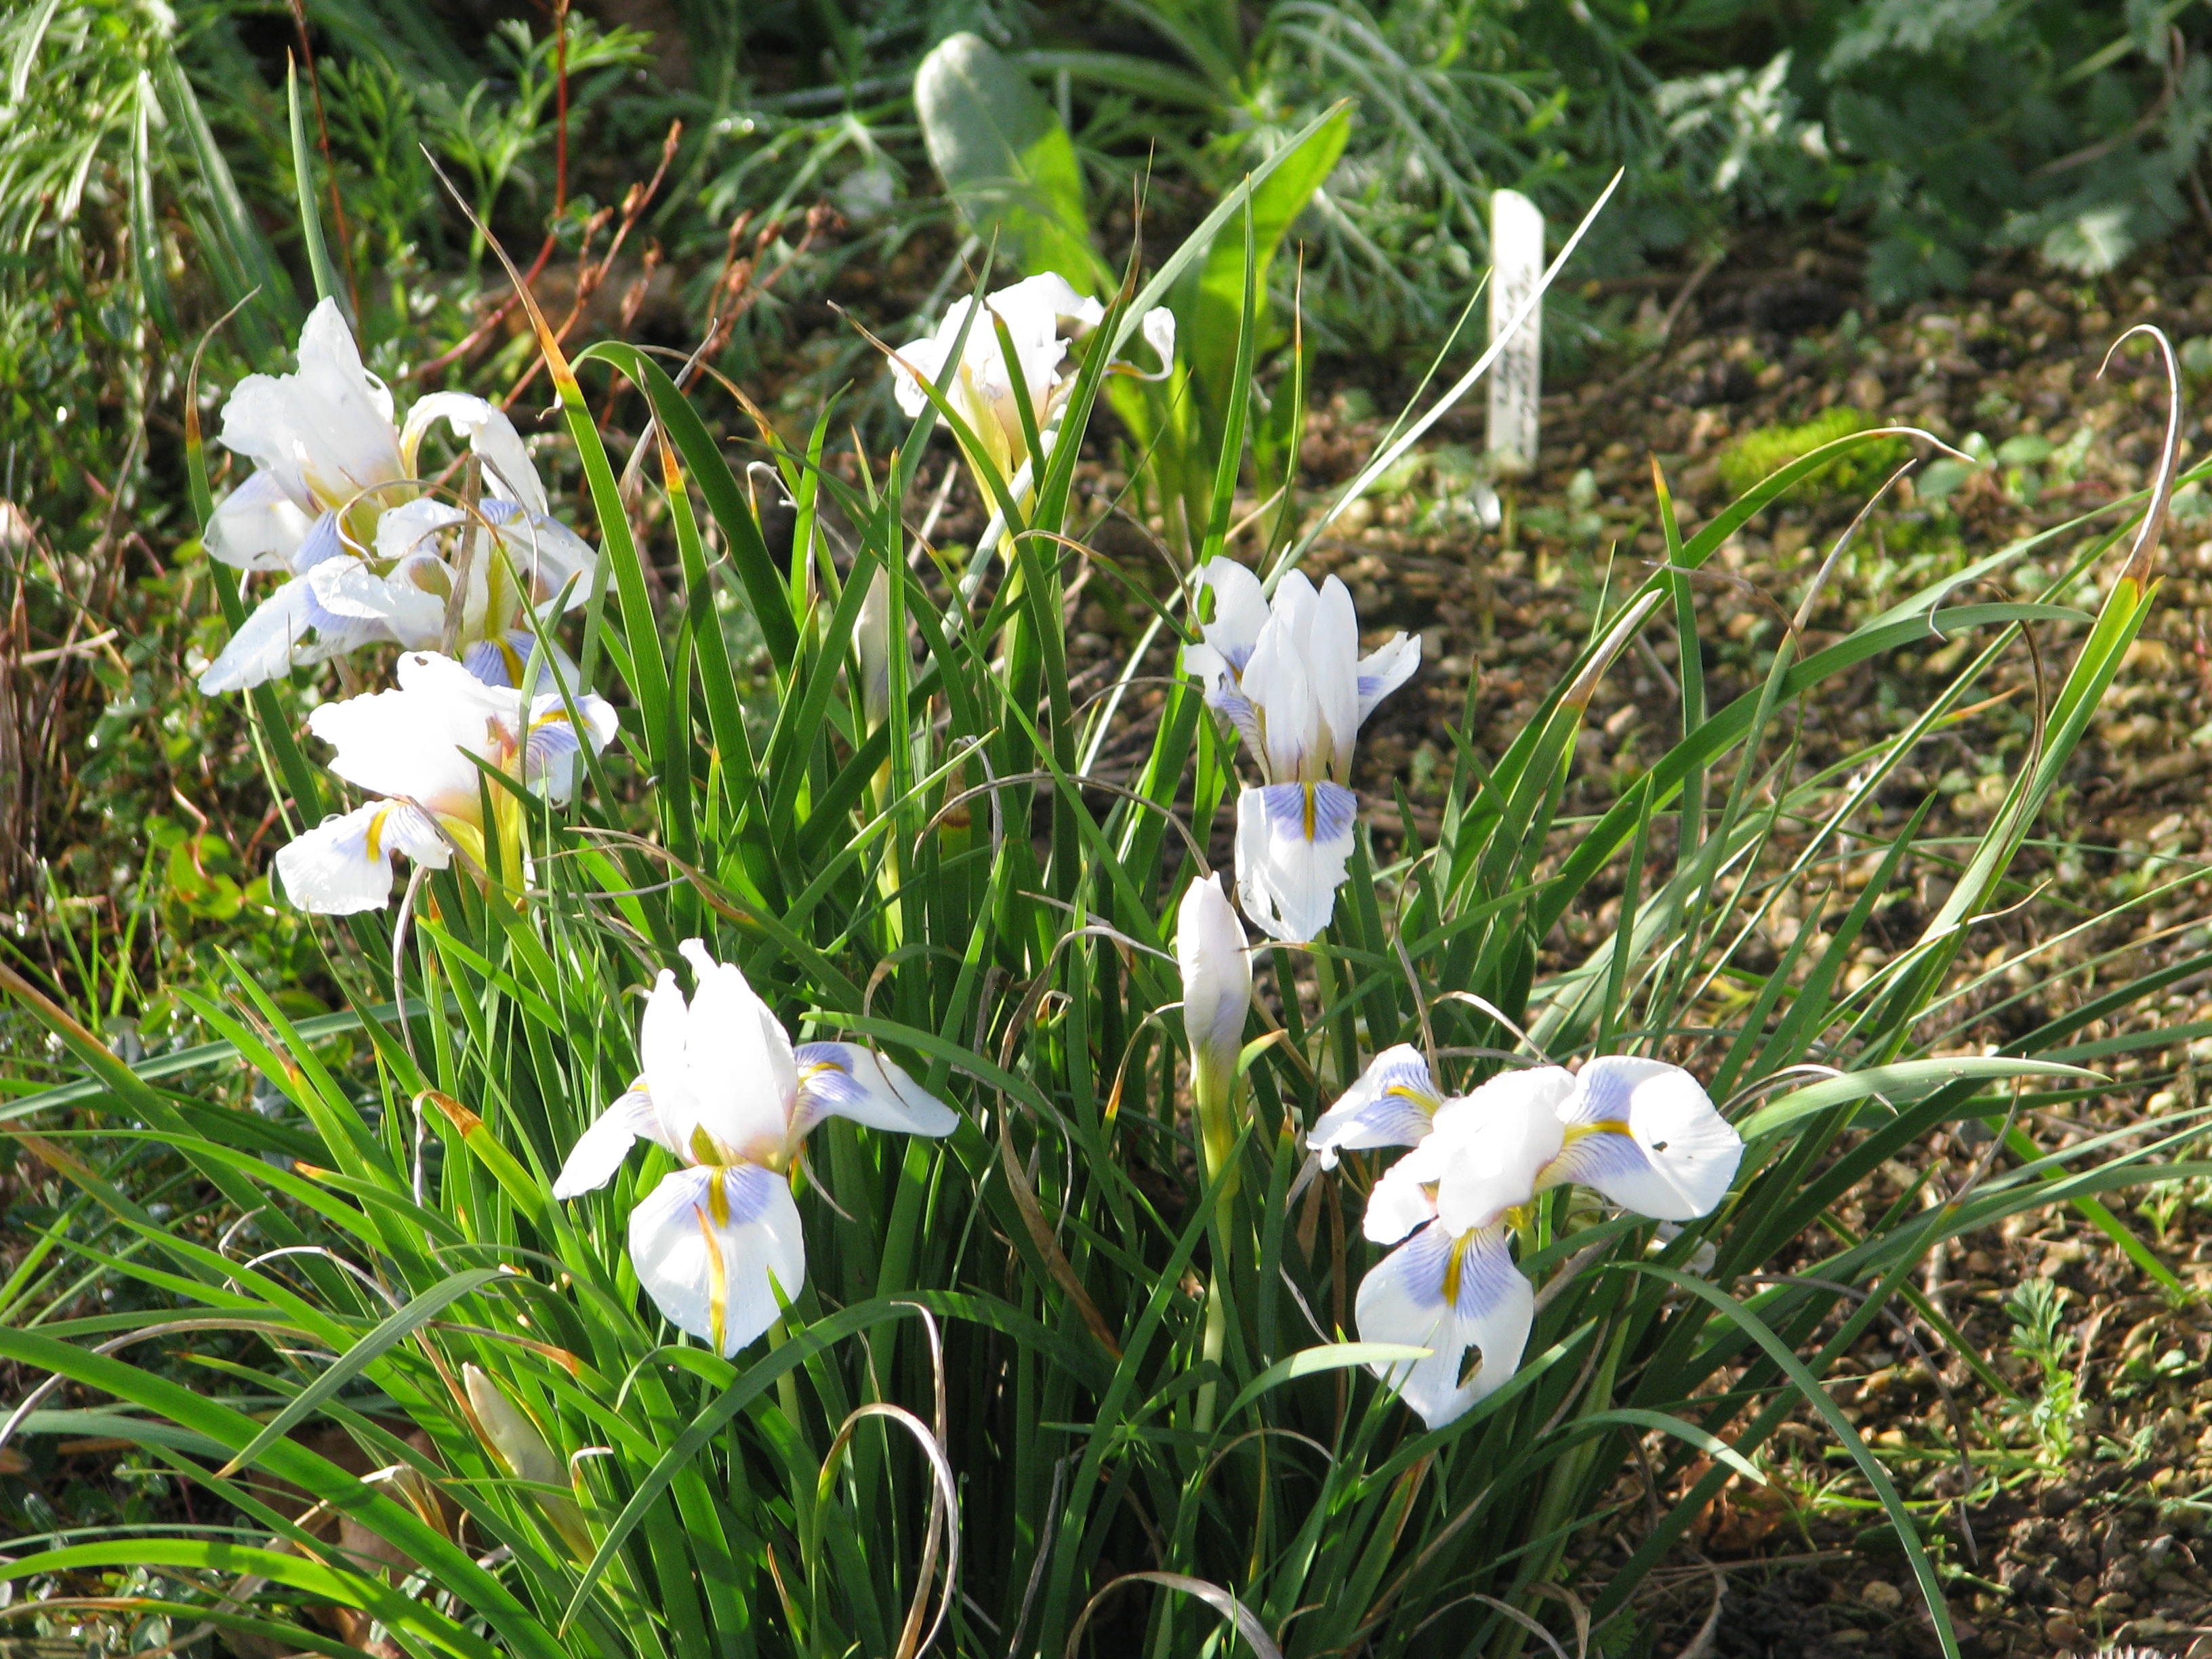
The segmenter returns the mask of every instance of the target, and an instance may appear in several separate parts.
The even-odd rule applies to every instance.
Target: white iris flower
[[[1381,699],[1403,684],[1419,665],[1419,639],[1401,632],[1366,658],[1359,657],[1358,618],[1348,590],[1332,574],[1317,588],[1296,569],[1280,579],[1271,606],[1256,576],[1231,559],[1216,557],[1201,568],[1198,580],[1214,592],[1214,620],[1201,625],[1202,642],[1184,647],[1184,667],[1204,681],[1209,702],[1234,722],[1265,781],[1240,793],[1237,842],[1238,892],[1248,918],[1273,939],[1291,942],[1310,941],[1327,926],[1352,850],[1357,799],[1348,786],[1358,730]]]
[[[434,869],[448,866],[456,846],[482,866],[486,838],[481,763],[562,802],[572,789],[580,739],[557,692],[529,698],[513,688],[488,684],[450,658],[412,652],[398,659],[398,689],[319,705],[309,714],[309,731],[337,748],[331,770],[380,799],[326,821],[283,847],[275,862],[287,895],[301,908],[322,914],[345,914],[382,906],[390,897],[395,853]],[[510,871],[519,853],[520,803],[497,784],[490,784],[495,823]],[[603,750],[618,726],[617,713],[604,699],[588,694],[575,700],[594,753]]]
[[[1014,387],[1024,386],[1041,437],[1049,428],[1075,378],[1067,348],[1100,325],[1105,313],[1098,301],[1079,295],[1064,277],[1048,271],[998,290],[984,298],[985,313],[968,322],[976,301],[969,297],[953,302],[933,334],[900,347],[891,360],[896,400],[903,413],[916,417],[930,405],[923,386],[937,384],[957,347],[959,362],[945,396],[973,432],[983,453],[969,459],[979,470],[987,465],[1019,496],[1027,484],[1016,475],[1031,459]],[[1146,313],[1139,330],[1160,364],[1151,378],[1164,378],[1173,364],[1175,316],[1163,307]],[[1001,346],[993,317],[1004,321],[1015,353],[1010,363]]]
[[[1417,1051],[1403,1045],[1379,1054],[1354,1088],[1316,1123],[1308,1142],[1327,1165],[1344,1149],[1412,1146],[1374,1186],[1363,1227],[1370,1241],[1400,1247],[1364,1278],[1354,1306],[1360,1339],[1429,1348],[1428,1358],[1374,1368],[1432,1428],[1451,1421],[1508,1381],[1518,1366],[1534,1314],[1534,1291],[1511,1259],[1508,1236],[1543,1191],[1573,1182],[1591,1188],[1621,1208],[1669,1223],[1706,1216],[1723,1200],[1741,1158],[1742,1142],[1689,1072],[1660,1061],[1621,1055],[1593,1059],[1575,1073],[1554,1066],[1502,1073],[1463,1097],[1443,1098]]]
[[[449,612],[458,606],[456,638],[470,669],[492,684],[516,684],[532,648],[526,611],[549,625],[544,609],[566,586],[569,607],[584,602],[595,554],[574,532],[549,515],[546,493],[515,429],[502,412],[476,396],[440,392],[420,399],[397,428],[391,391],[365,368],[342,313],[326,298],[311,313],[300,337],[296,373],[246,377],[222,409],[222,443],[255,463],[255,471],[216,507],[205,541],[210,556],[245,570],[290,573],[252,614],[198,683],[206,694],[248,689],[290,671],[378,641],[428,649],[447,638]],[[466,442],[482,466],[483,495],[472,516],[451,501],[426,495],[416,475],[422,439],[440,419]]]
[[[687,1006],[672,972],[662,970],[640,1022],[641,1078],[586,1129],[570,1153],[552,1189],[560,1200],[605,1186],[637,1139],[659,1144],[682,1161],[630,1214],[629,1253],[642,1286],[670,1322],[731,1358],[765,1332],[805,1283],[802,1223],[790,1187],[806,1134],[827,1115],[840,1115],[870,1127],[942,1138],[957,1127],[954,1110],[924,1091],[899,1066],[859,1045],[835,1042],[793,1044],[737,966],[716,962],[697,939],[679,947],[696,975],[697,990]]]

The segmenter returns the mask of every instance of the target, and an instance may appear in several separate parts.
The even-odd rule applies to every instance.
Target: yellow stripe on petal
[[[1455,1307],[1458,1300],[1466,1252],[1474,1236],[1470,1231],[1453,1240],[1447,1256],[1443,1278],[1443,1296],[1447,1305]]]
[[[1626,1136],[1632,1133],[1630,1126],[1625,1120],[1603,1120],[1587,1124],[1567,1126],[1564,1131],[1564,1139],[1569,1143],[1589,1135],[1601,1133],[1614,1133]]]
[[[728,1285],[726,1267],[717,1234],[706,1212],[693,1206],[706,1249],[709,1285],[709,1310],[711,1342],[717,1355],[724,1352]],[[710,1204],[720,1209],[726,1223],[727,1205],[719,1177],[710,1186]]]

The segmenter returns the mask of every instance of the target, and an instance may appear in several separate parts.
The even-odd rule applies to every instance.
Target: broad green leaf
[[[981,38],[963,31],[946,38],[925,58],[915,74],[915,100],[931,160],[969,226],[981,239],[995,243],[1025,276],[1056,270],[1079,285],[1111,283],[1111,276],[1091,241],[1080,171],[1072,141],[1055,113],[1015,66]]]
[[[1231,389],[1232,368],[1237,358],[1246,283],[1244,244],[1241,236],[1217,236],[1178,319],[1206,411],[1207,433],[1218,431]],[[1258,299],[1256,350],[1265,351],[1270,344],[1267,298],[1271,264],[1289,228],[1340,158],[1350,134],[1351,110],[1340,106],[1328,118],[1275,158],[1274,170],[1254,188],[1249,198],[1254,267],[1250,282]]]

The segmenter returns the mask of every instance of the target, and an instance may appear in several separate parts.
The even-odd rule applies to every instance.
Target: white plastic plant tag
[[[1540,301],[1491,367],[1486,447],[1496,474],[1514,477],[1532,468],[1537,453],[1540,388],[1541,306]],[[1489,296],[1489,324],[1492,340],[1496,340],[1540,279],[1545,258],[1544,223],[1540,211],[1530,198],[1511,190],[1493,192],[1492,225],[1492,272]]]

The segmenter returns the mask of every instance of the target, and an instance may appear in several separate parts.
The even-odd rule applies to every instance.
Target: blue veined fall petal
[[[715,960],[698,939],[680,946],[697,985],[687,1001],[671,970],[660,973],[640,1023],[641,1075],[578,1139],[552,1188],[556,1199],[572,1199],[611,1181],[632,1144],[644,1139],[669,1150],[684,1166],[671,1172],[631,1212],[629,1252],[643,1288],[669,1322],[730,1357],[759,1337],[805,1283],[805,1244],[790,1184],[806,1135],[826,1116],[841,1115],[867,1127],[941,1138],[957,1127],[958,1116],[890,1060],[856,1043],[815,1042],[796,1046],[737,966]]]

